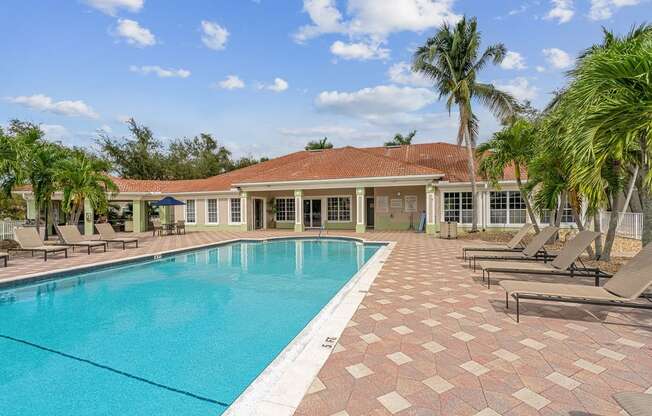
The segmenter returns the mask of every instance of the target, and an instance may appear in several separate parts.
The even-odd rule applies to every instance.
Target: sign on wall
[[[377,196],[375,202],[375,206],[374,208],[376,213],[387,213],[389,209],[388,206],[388,197],[386,196]]]
[[[417,212],[417,196],[406,196],[405,199],[405,212]]]
[[[395,209],[401,209],[403,205],[402,203],[402,199],[398,198],[394,199],[393,197],[390,202],[390,208]]]

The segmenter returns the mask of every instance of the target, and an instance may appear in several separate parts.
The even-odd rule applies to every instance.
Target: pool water
[[[155,260],[114,267],[0,292],[0,416],[93,415],[220,415],[351,278],[381,246],[342,240],[296,240],[244,242],[198,250]]]

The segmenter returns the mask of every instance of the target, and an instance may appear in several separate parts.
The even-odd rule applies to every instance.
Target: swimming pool
[[[0,292],[0,414],[5,415],[96,415],[100,414],[157,415],[220,415],[374,254],[381,246],[334,239],[289,239],[264,242],[241,242],[197,250],[153,260],[112,267]]]

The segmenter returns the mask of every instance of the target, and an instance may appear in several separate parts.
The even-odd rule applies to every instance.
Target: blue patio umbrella
[[[176,199],[172,197],[169,196],[151,204],[154,206],[159,207],[166,207],[173,206],[186,205],[185,203]],[[166,222],[169,223],[172,221],[172,212],[168,210],[166,210]]]
[[[159,206],[157,207],[166,206],[172,206],[185,205],[185,203],[176,199],[172,197],[169,196],[151,204],[154,206]]]

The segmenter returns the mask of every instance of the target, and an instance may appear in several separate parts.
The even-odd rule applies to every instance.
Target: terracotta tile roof
[[[448,143],[427,143],[393,147],[356,148],[351,146],[320,151],[299,151],[251,166],[204,179],[170,181],[140,180],[113,178],[121,193],[177,193],[230,191],[235,184],[354,178],[391,176],[444,175],[442,179],[452,182],[468,182],[466,148]],[[514,180],[513,167],[506,170],[504,180]]]
[[[402,161],[419,165],[438,169],[446,173],[444,180],[452,182],[469,182],[467,162],[467,152],[466,147],[448,143],[439,142],[435,143],[416,144],[392,147],[381,147],[365,148],[364,150],[370,152],[392,158]],[[513,166],[504,171],[504,180],[513,180],[515,179]],[[482,180],[479,174],[477,176],[478,180]]]
[[[404,176],[431,175],[443,175],[444,173],[434,167],[423,166],[406,161],[400,160],[353,147],[348,147],[311,152],[309,157],[285,164],[272,169],[267,169],[258,176],[251,176],[241,181],[243,183],[273,182],[311,180]]]

